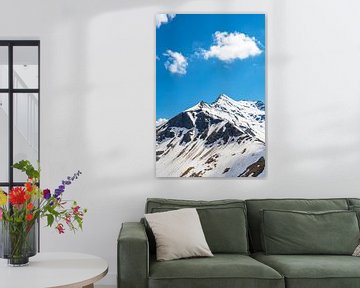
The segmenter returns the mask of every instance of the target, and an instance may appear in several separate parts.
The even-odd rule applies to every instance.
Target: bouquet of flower
[[[7,227],[10,238],[11,246],[10,256],[15,257],[22,254],[26,248],[26,240],[31,229],[39,218],[45,218],[49,227],[55,227],[59,234],[64,233],[66,225],[72,232],[82,228],[83,217],[87,210],[80,208],[76,201],[68,201],[63,199],[63,194],[67,186],[77,179],[81,174],[80,170],[72,176],[67,177],[53,192],[48,189],[41,190],[38,186],[40,175],[40,168],[35,169],[28,160],[23,160],[13,165],[13,167],[27,174],[28,179],[23,187],[12,187],[7,195],[0,187],[0,221],[3,227]]]

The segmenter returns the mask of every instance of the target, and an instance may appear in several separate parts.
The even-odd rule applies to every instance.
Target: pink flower
[[[76,207],[72,207],[73,213],[75,215],[79,214],[79,212],[80,206],[74,206]]]
[[[0,209],[0,220],[2,220],[3,216],[3,212],[1,207]]]
[[[60,222],[55,228],[57,229],[59,234],[63,234],[65,230],[62,224]]]
[[[67,214],[65,218],[66,223],[68,226],[71,222],[71,215],[69,214]]]

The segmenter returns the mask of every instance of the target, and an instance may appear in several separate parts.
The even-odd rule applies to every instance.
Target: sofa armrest
[[[134,222],[132,223],[123,223],[119,235],[117,244],[118,260],[118,288],[146,288],[147,286],[149,270],[149,247],[147,235],[143,224]]]

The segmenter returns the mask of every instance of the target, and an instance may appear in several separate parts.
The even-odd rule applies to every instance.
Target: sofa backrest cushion
[[[351,211],[355,211],[357,215],[359,227],[360,229],[360,199],[356,198],[348,198],[350,199],[346,199],[348,200],[349,210]]]
[[[349,210],[352,211],[354,211],[356,214],[359,221],[359,228],[360,226],[360,206],[350,206]]]
[[[360,198],[349,198],[347,199],[349,207],[354,206],[360,206]]]
[[[313,212],[294,211],[284,210],[262,210],[262,232],[263,248],[268,255],[279,255],[283,254],[292,255],[316,254],[343,255],[352,255],[359,242],[359,236],[360,236],[357,217],[355,212],[346,210],[335,211]]]
[[[227,253],[248,254],[249,252],[247,225],[247,215],[245,202],[241,200],[224,200],[206,201],[184,200],[166,199],[152,198],[147,200],[145,213],[153,213],[162,212],[184,208],[196,208],[199,216],[205,237],[210,249],[214,253]],[[153,242],[154,240],[148,228],[149,237],[149,241]],[[154,243],[149,244],[154,248]]]
[[[252,252],[257,252],[262,251],[261,238],[261,215],[260,211],[265,209],[286,210],[311,211],[318,211],[341,210],[348,210],[348,205],[346,199],[256,199],[252,200],[246,200],[247,211],[248,215],[249,232],[251,248]]]

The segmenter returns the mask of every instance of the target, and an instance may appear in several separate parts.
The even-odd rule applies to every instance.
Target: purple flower
[[[44,189],[43,192],[43,196],[46,200],[50,198],[51,197],[51,193],[49,189]]]
[[[54,197],[58,199],[59,197],[64,191],[63,189],[55,189],[54,196]]]
[[[72,177],[70,176],[67,177],[66,180],[62,180],[61,184],[59,185],[57,189],[55,189],[54,193],[54,197],[59,200],[60,196],[65,190],[67,185],[71,185],[72,181],[76,180],[82,173],[79,169]]]

